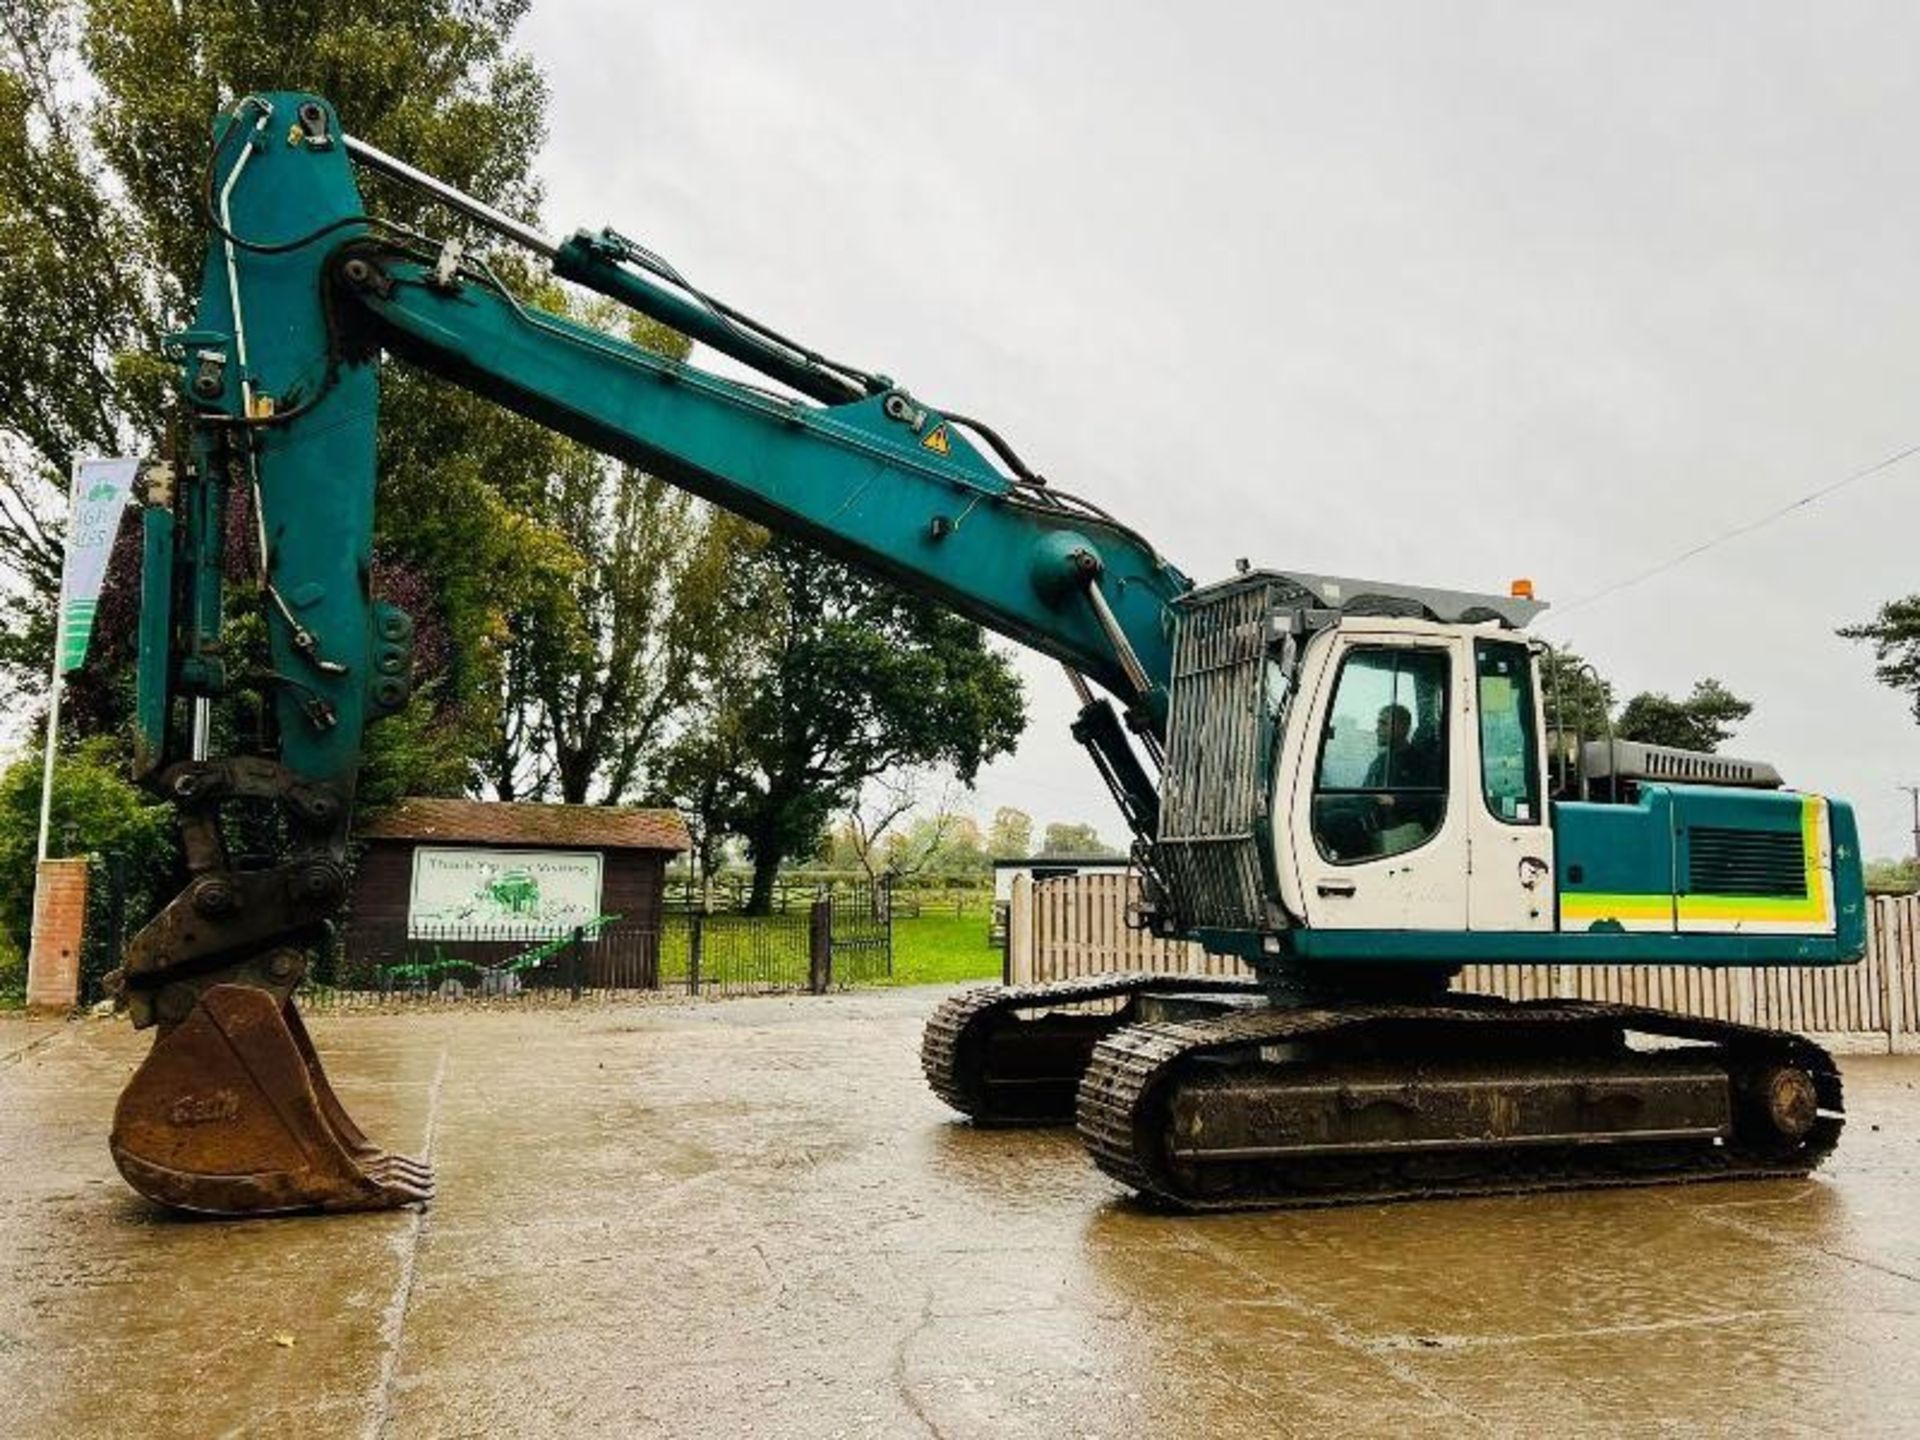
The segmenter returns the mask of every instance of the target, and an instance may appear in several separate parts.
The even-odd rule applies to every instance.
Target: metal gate
[[[816,922],[825,941],[826,974],[816,978],[816,988],[877,982],[890,978],[893,972],[892,896],[890,887],[884,879],[868,884],[835,885],[826,890],[816,906]]]

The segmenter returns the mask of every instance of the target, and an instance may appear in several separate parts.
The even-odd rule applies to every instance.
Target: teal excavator
[[[1765,765],[1568,733],[1553,725],[1529,594],[1488,595],[1258,567],[1200,586],[1100,507],[1044,482],[990,426],[926,402],[889,378],[829,359],[705,293],[653,251],[608,229],[556,241],[352,136],[321,97],[247,95],[216,121],[202,195],[209,245],[194,328],[169,339],[181,376],[177,453],[146,472],[136,766],[177,807],[190,882],[131,942],[116,980],[133,1023],[158,1033],[115,1113],[111,1152],[134,1189],[170,1207],[226,1215],[390,1207],[431,1197],[431,1168],[369,1142],[333,1095],[295,999],[346,893],[349,823],[365,726],[408,703],[412,620],[374,595],[370,563],[380,371],[386,357],[430,373],[925,596],[1062,663],[1082,703],[1073,727],[1134,833],[1141,925],[1245,960],[1252,981],[1135,975],[961,994],[939,1007],[924,1033],[922,1063],[935,1092],[978,1124],[1075,1123],[1096,1163],[1142,1196],[1195,1209],[1808,1173],[1837,1142],[1841,1083],[1829,1055],[1803,1037],[1570,999],[1516,1003],[1449,991],[1466,963],[1728,966],[1838,965],[1864,953],[1864,892],[1854,817],[1846,803],[1792,791]],[[556,275],[665,324],[764,377],[765,387],[724,378],[518,299],[481,251],[368,213],[355,167],[428,193],[477,233],[521,247]],[[221,643],[223,555],[230,513],[248,517],[271,661],[242,675]],[[258,692],[269,723],[251,754],[211,755],[209,705],[242,689]],[[280,853],[250,863],[228,853],[221,821],[241,805],[277,815]]]

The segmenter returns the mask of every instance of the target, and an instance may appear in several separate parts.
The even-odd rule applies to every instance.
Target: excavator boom
[[[158,1027],[157,1045],[122,1099],[112,1146],[123,1173],[143,1194],[180,1207],[226,1214],[409,1203],[431,1193],[427,1168],[371,1147],[332,1093],[292,1000],[345,895],[347,833],[365,726],[408,703],[412,619],[370,593],[380,357],[390,354],[877,574],[924,592],[1121,697],[1132,732],[1088,692],[1085,728],[1128,813],[1150,826],[1156,795],[1132,745],[1154,747],[1165,725],[1171,603],[1192,584],[1126,525],[1046,485],[987,427],[932,407],[886,379],[828,362],[695,290],[642,248],[605,231],[558,243],[345,134],[329,104],[309,94],[248,95],[216,122],[207,174],[208,253],[194,328],[171,338],[187,421],[184,455],[152,473],[148,495],[135,768],[178,806],[192,881],[133,941],[117,978],[135,1025]],[[799,393],[775,394],[672,359],[516,298],[481,255],[398,228],[364,211],[354,160],[438,196],[467,218],[533,251],[559,275],[668,322]],[[232,675],[220,636],[229,515],[247,515],[272,664],[265,677]],[[259,688],[272,706],[271,754],[223,759],[209,754],[210,705],[245,685]],[[287,828],[288,854],[264,870],[236,866],[222,842],[222,810],[237,803],[275,806]]]

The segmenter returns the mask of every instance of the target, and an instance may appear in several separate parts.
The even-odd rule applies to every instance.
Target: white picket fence
[[[1920,1052],[1920,896],[1873,898],[1867,957],[1854,966],[1702,969],[1666,966],[1475,965],[1462,972],[1455,988],[1516,998],[1583,998],[1642,1006],[1817,1035],[1838,1050]],[[1008,984],[1026,984],[1118,971],[1221,975],[1249,974],[1237,959],[1208,953],[1195,943],[1160,940],[1126,925],[1127,906],[1136,894],[1134,877],[1114,871],[1039,881],[1017,877],[1010,908],[1004,978]]]

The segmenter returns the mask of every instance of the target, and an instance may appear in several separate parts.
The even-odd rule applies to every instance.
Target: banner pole
[[[42,791],[38,830],[37,861],[43,862],[48,858],[51,808],[62,688],[62,663],[65,627],[64,592],[57,606],[54,659],[50,681],[50,700],[46,733]]]
[[[67,587],[70,546],[63,546],[60,583],[56,595],[56,621],[50,679],[49,701],[37,846],[37,863],[48,859],[51,810],[62,688],[67,618]],[[68,501],[68,530],[71,537],[84,461],[76,456],[71,470]]]

